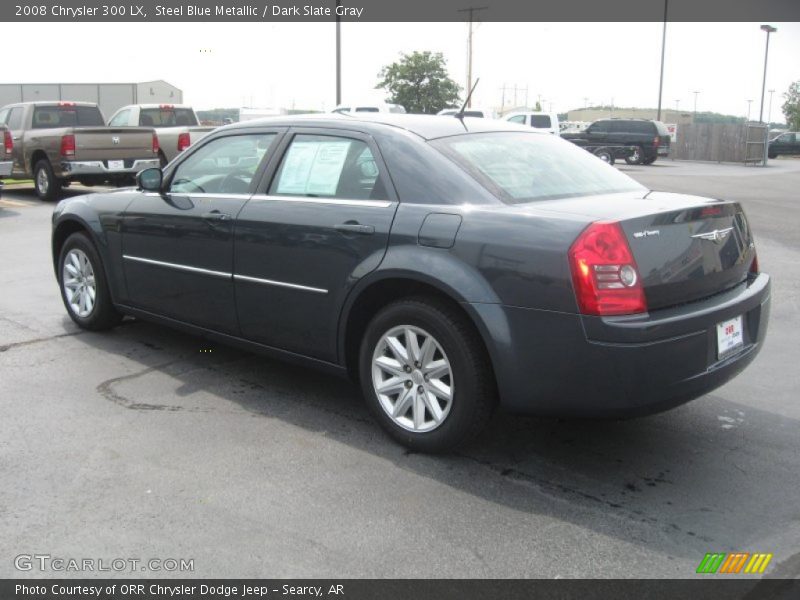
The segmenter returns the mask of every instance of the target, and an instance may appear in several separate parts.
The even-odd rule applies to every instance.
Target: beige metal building
[[[0,107],[11,103],[44,100],[77,101],[94,102],[99,105],[104,116],[108,117],[121,107],[129,104],[146,103],[183,103],[183,93],[180,89],[162,80],[134,83],[36,83],[28,84],[0,83]]]

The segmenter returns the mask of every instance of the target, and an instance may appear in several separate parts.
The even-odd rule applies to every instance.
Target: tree
[[[782,107],[783,113],[787,122],[790,131],[796,131],[800,130],[800,79],[791,84],[788,91],[784,95],[785,101]]]
[[[434,114],[441,110],[459,104],[459,95],[461,88],[448,76],[445,59],[441,53],[433,53],[429,51],[420,52],[416,51],[410,54],[401,53],[401,59],[383,68],[379,74],[380,80],[377,86],[390,92],[390,102],[402,105],[409,113]]]

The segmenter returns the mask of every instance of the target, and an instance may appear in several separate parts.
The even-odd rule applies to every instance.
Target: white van
[[[504,116],[503,120],[529,126],[537,131],[546,132],[556,135],[560,135],[559,123],[557,114],[553,113],[538,112],[532,111],[528,112],[516,111]]]
[[[388,113],[405,114],[406,110],[403,106],[396,104],[368,102],[356,103],[340,104],[331,111],[334,113],[344,114],[367,113]]]

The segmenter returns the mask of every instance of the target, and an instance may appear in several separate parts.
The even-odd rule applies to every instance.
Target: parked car
[[[137,171],[158,165],[158,140],[152,128],[105,127],[102,112],[95,103],[45,101],[13,104],[0,108],[0,122],[6,125],[11,132],[13,140],[13,158],[12,175],[16,178],[33,178],[36,192],[40,199],[51,200],[58,196],[62,187],[75,180],[87,185],[101,183],[132,183]]]
[[[496,118],[496,114],[493,110],[489,109],[471,107],[464,110],[463,115],[464,117],[487,118],[491,119]],[[442,116],[454,116],[460,113],[460,108],[447,108],[438,112],[437,115]]]
[[[781,155],[800,155],[800,132],[787,132],[778,136],[769,142],[768,149],[768,158],[776,158]]]
[[[528,126],[536,130],[560,136],[561,132],[557,114],[531,111],[517,111],[505,115],[503,119],[510,122]]]
[[[582,132],[572,133],[562,133],[562,137],[571,141],[580,140],[595,145],[635,146],[635,151],[624,157],[628,164],[652,164],[660,156],[668,156],[670,149],[670,135],[665,125],[657,120],[611,118],[598,120],[593,123]]]
[[[3,139],[3,143],[0,149],[0,195],[2,192],[3,183],[1,178],[7,177],[11,174],[12,166],[13,139],[11,134],[7,127],[3,124],[0,124],[0,135]]]
[[[557,416],[628,416],[665,410],[709,392],[732,378],[754,359],[764,343],[770,306],[770,277],[759,269],[752,233],[740,203],[651,191],[571,143],[497,120],[380,114],[345,118],[332,115],[297,116],[236,124],[213,132],[164,168],[139,172],[138,187],[64,200],[54,209],[51,255],[67,314],[83,329],[112,328],[127,314],[357,379],[375,419],[398,441],[419,451],[443,451],[472,437],[484,427],[497,403],[511,411]]]
[[[369,113],[385,113],[404,114],[407,112],[402,105],[379,102],[364,102],[362,103],[357,103],[341,104],[335,107],[332,111],[333,113],[344,114]]]
[[[192,107],[187,105],[165,104],[139,104],[125,106],[117,110],[107,123],[112,127],[151,127],[155,129],[159,142],[159,157],[162,167],[173,159],[181,152],[210,132],[215,127],[207,126],[200,126],[198,119]]]

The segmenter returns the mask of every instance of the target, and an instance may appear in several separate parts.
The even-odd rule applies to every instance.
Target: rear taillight
[[[604,316],[643,313],[647,311],[647,305],[637,266],[621,226],[615,222],[596,222],[587,227],[574,242],[569,251],[569,259],[579,311],[584,314]]]
[[[661,140],[659,136],[655,136],[654,141],[653,139],[653,144],[655,148],[658,148],[660,145]]]
[[[189,147],[191,143],[190,134],[187,132],[179,134],[178,138],[177,149],[179,153]]]
[[[754,249],[753,257],[750,268],[750,273],[755,275],[759,274],[759,267],[757,255]]]
[[[65,157],[70,156],[74,156],[76,151],[75,136],[72,134],[62,135],[60,147],[60,154]]]
[[[11,134],[8,130],[4,130],[4,144],[5,154],[10,155],[13,151],[13,139]]]
[[[152,151],[155,155],[159,152],[160,148],[159,141],[156,133],[154,132],[152,135]]]

